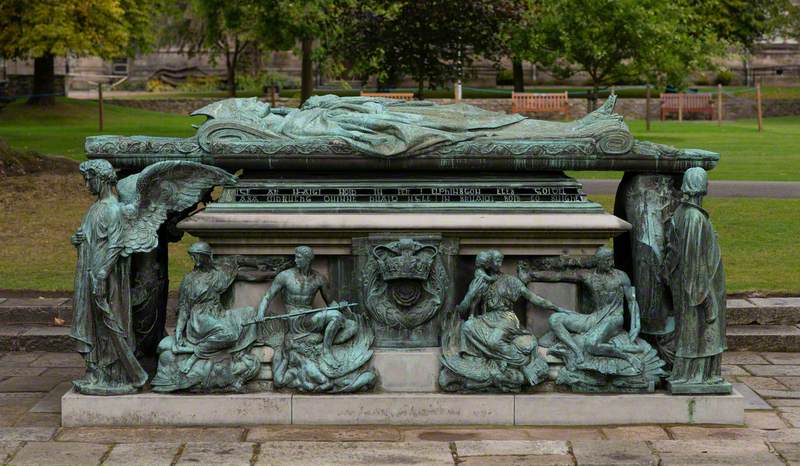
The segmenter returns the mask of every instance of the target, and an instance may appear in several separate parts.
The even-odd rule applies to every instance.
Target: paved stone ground
[[[731,352],[724,356],[724,373],[749,400],[745,426],[692,426],[656,425],[573,428],[523,427],[394,427],[390,426],[328,427],[268,426],[241,428],[230,427],[186,428],[60,428],[60,397],[69,387],[69,380],[82,373],[82,362],[76,354],[37,352],[0,353],[0,464],[296,464],[300,465],[329,464],[439,464],[496,465],[561,464],[613,465],[624,464],[760,464],[767,465],[800,464],[800,353]]]

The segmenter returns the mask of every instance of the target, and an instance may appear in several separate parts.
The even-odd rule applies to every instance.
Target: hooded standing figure
[[[667,239],[668,243],[666,271],[673,298],[676,322],[675,337],[675,357],[672,374],[668,380],[670,393],[731,393],[731,385],[721,377],[721,356],[727,347],[725,338],[726,320],[726,301],[725,278],[717,236],[709,219],[709,214],[701,207],[702,199],[707,192],[707,174],[704,169],[696,167],[686,170],[681,189],[684,197],[667,226]]]

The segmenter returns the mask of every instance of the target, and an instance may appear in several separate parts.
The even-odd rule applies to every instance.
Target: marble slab
[[[291,424],[292,395],[272,392],[245,394],[215,394],[211,395],[189,394],[178,395],[150,393],[116,396],[93,396],[83,395],[71,390],[61,398],[62,427],[93,426],[144,426],[149,425],[194,426],[215,426],[273,424]]]
[[[149,393],[109,397],[80,395],[71,390],[62,397],[62,425],[66,427],[85,426],[146,426],[150,425],[199,426],[246,426],[272,424],[336,425],[531,425],[554,426],[662,424],[716,424],[741,425],[744,421],[745,398],[736,391],[730,395],[674,396],[662,392],[649,394],[582,394],[564,393],[508,394],[377,393],[339,395],[302,395],[270,392],[228,395],[168,395]]]

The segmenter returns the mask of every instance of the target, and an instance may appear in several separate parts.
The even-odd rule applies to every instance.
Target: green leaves
[[[336,28],[328,44],[329,50],[349,65],[353,75],[366,80],[371,75],[377,75],[381,84],[390,85],[402,75],[409,75],[418,82],[420,91],[426,82],[431,88],[441,86],[462,76],[464,68],[481,56],[497,62],[507,51],[508,33],[505,24],[518,22],[527,0],[433,0],[422,2],[411,0],[392,1],[386,0],[353,1],[341,0],[336,3]]]
[[[135,50],[143,50],[153,41],[148,22],[155,7],[155,0],[0,0],[0,55],[16,58],[36,58],[46,54],[59,55],[71,54],[110,57],[123,55]]]
[[[694,9],[677,3],[657,0],[559,0],[541,1],[537,2],[538,13],[533,20],[533,40],[528,43],[539,48],[520,51],[521,55],[552,67],[561,76],[580,71],[587,74],[595,87],[629,81],[660,83],[670,82],[678,84],[693,70],[708,64],[710,58],[719,51],[714,36],[707,31]]]

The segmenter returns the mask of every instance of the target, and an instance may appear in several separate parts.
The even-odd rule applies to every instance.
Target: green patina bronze
[[[672,373],[667,381],[670,391],[675,394],[708,393],[731,393],[732,387],[721,375],[721,357],[726,348],[726,304],[725,279],[718,239],[707,213],[702,207],[702,199],[707,192],[707,173],[701,168],[694,168],[686,171],[681,188],[683,199],[673,215],[667,228],[667,241],[668,245],[666,274],[671,288],[677,326],[673,335],[674,357]]]
[[[92,160],[81,164],[80,168],[90,192],[97,196],[97,200],[88,210],[79,229],[71,239],[78,251],[78,258],[73,305],[74,315],[70,336],[77,341],[77,349],[84,357],[87,368],[85,376],[73,383],[79,393],[105,395],[132,393],[145,384],[148,377],[136,356],[137,342],[132,316],[130,255],[152,251],[159,245],[158,230],[171,214],[178,213],[190,208],[202,200],[215,185],[235,183],[235,178],[221,169],[183,161],[158,163],[148,167],[134,178],[120,180],[121,192],[133,191],[127,202],[122,201],[117,191],[117,177],[110,163],[103,160]]]
[[[273,108],[255,99],[229,99],[212,104],[193,113],[208,117],[191,139],[170,138],[101,136],[87,138],[86,149],[89,158],[108,158],[118,169],[137,170],[159,160],[192,160],[231,169],[289,169],[340,170],[344,166],[351,170],[467,170],[542,171],[580,170],[628,170],[662,172],[679,172],[695,165],[713,169],[719,158],[715,153],[694,149],[682,149],[636,140],[618,114],[612,112],[617,97],[611,96],[601,108],[581,119],[571,122],[551,122],[484,110],[465,104],[437,105],[426,102],[407,102],[376,98],[329,96],[311,97],[300,109]]]
[[[514,311],[515,303],[524,298],[535,306],[559,312],[572,312],[561,308],[535,294],[517,277],[500,272],[504,256],[499,251],[491,250],[479,253],[476,258],[474,276],[462,301],[445,317],[442,332],[442,369],[439,376],[439,386],[446,391],[487,391],[518,392],[525,386],[534,386],[546,379],[548,371],[547,363],[537,353],[537,339],[522,327]]]
[[[208,244],[200,242],[189,247],[189,253],[195,264],[194,269],[186,275],[180,285],[177,311],[178,317],[174,335],[165,337],[160,343],[158,369],[151,383],[154,392],[166,392],[186,390],[199,392],[220,391],[242,391],[246,382],[254,378],[259,372],[261,361],[249,352],[258,342],[259,335],[257,326],[249,326],[244,323],[255,318],[257,312],[251,307],[228,309],[223,305],[223,295],[237,279],[238,267],[234,257],[215,260]]]
[[[523,281],[572,282],[579,284],[584,292],[584,313],[574,312],[558,312],[551,315],[548,322],[551,332],[540,339],[540,345],[549,349],[547,353],[561,359],[566,365],[558,371],[556,383],[569,386],[573,391],[590,392],[652,392],[660,377],[666,375],[663,369],[664,363],[650,345],[640,337],[640,315],[635,292],[626,273],[613,268],[613,252],[607,248],[601,248],[590,264],[565,260],[556,266],[556,270],[533,271],[527,263],[519,263],[519,274]],[[627,306],[629,329],[625,328],[625,312]]]
[[[632,230],[628,233],[615,238],[615,253],[618,267],[628,273],[636,289],[641,318],[641,333],[651,339],[656,344],[674,331],[674,321],[668,284],[663,272],[666,252],[666,238],[665,227],[680,200],[680,194],[676,187],[678,180],[677,175],[646,174],[625,174],[619,188],[614,211],[617,216],[631,222]],[[668,352],[662,352],[662,356],[668,357],[669,361]]]
[[[450,300],[452,274],[453,246],[439,237],[403,237],[395,239],[378,238],[361,238],[353,241],[359,258],[356,272],[360,287],[360,297],[376,335],[376,345],[382,347],[434,347],[439,345],[438,333],[442,311]]]
[[[716,236],[700,203],[706,188],[705,170],[717,165],[719,154],[695,149],[678,149],[635,139],[619,115],[613,113],[614,95],[597,111],[573,122],[551,122],[483,110],[466,104],[440,105],[375,98],[323,96],[310,99],[299,109],[273,108],[255,99],[226,99],[192,113],[207,117],[191,138],[100,136],[86,139],[87,154],[91,160],[81,166],[89,187],[98,197],[72,241],[79,250],[73,331],[87,364],[87,375],[74,383],[78,392],[92,394],[131,394],[148,381],[141,361],[158,347],[159,363],[153,391],[238,391],[260,374],[262,344],[275,349],[271,372],[275,388],[304,392],[348,393],[373,389],[378,376],[370,366],[374,346],[381,348],[442,347],[439,387],[446,392],[520,392],[549,378],[545,351],[558,372],[554,382],[580,392],[652,392],[674,364],[666,384],[673,393],[730,393],[730,386],[720,376],[720,355],[725,348],[724,279]],[[615,214],[633,224],[630,232],[615,239],[615,253],[603,248],[596,255],[535,257],[531,243],[508,244],[522,262],[515,276],[501,272],[503,254],[493,250],[475,253],[475,245],[488,238],[461,239],[459,231],[397,230],[332,232],[339,244],[326,246],[325,259],[332,281],[312,268],[313,250],[298,246],[294,257],[258,254],[286,254],[285,232],[271,222],[270,215],[405,213],[466,214],[480,222],[494,214],[565,214],[577,219],[603,216],[602,207],[588,200],[579,182],[564,175],[563,170],[624,170],[626,174],[618,190]],[[210,241],[249,238],[283,247],[246,246],[247,253],[215,259],[202,242],[190,250],[196,265],[181,284],[177,333],[165,339],[167,243],[181,237],[175,226],[202,201],[209,206],[195,218],[260,218],[258,227],[209,222],[194,232]],[[527,288],[530,281],[575,283],[581,293],[580,305],[569,311],[542,298]],[[272,281],[257,308],[229,308],[225,298],[236,281],[249,287]],[[516,316],[522,300],[550,313],[548,333],[537,339]],[[220,198],[210,203],[209,191],[214,185],[225,185]],[[545,245],[547,235],[535,228],[530,236]],[[117,183],[113,167],[131,175]],[[222,169],[243,173],[241,183]],[[684,171],[683,202],[677,187]],[[277,297],[284,309],[269,309]],[[463,269],[475,257],[475,270]],[[466,291],[459,304],[454,295]]]
[[[295,254],[295,266],[277,274],[258,308],[258,318],[264,318],[272,300],[280,295],[288,318],[271,320],[263,324],[269,340],[274,348],[273,373],[275,386],[305,392],[325,392],[342,393],[369,390],[375,383],[376,375],[368,366],[372,353],[371,347],[374,336],[365,318],[347,307],[339,307],[333,299],[328,279],[320,273],[310,268],[315,254],[309,246],[299,246]],[[316,294],[320,294],[327,307],[310,313]]]

